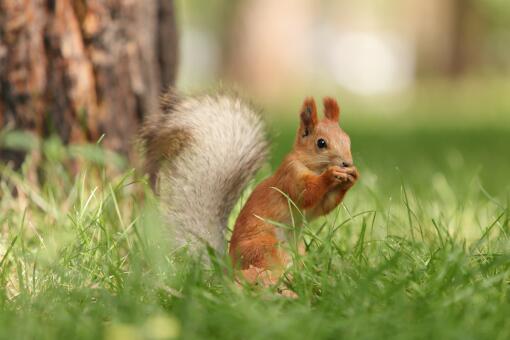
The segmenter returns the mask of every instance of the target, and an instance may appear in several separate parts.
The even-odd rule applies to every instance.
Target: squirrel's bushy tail
[[[143,127],[141,135],[146,157],[146,169],[150,176],[152,185],[159,194],[163,210],[177,245],[187,245],[193,250],[201,250],[207,243],[219,252],[224,250],[226,243],[224,235],[230,213],[245,186],[264,162],[267,151],[267,144],[263,123],[258,114],[248,105],[235,95],[218,94],[190,97],[180,96],[170,89],[162,98],[161,112],[148,117]]]

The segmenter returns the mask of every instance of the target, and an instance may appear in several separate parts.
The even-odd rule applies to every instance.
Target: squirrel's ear
[[[338,104],[336,100],[330,97],[326,97],[323,99],[324,111],[326,118],[335,121],[339,121],[340,109]]]
[[[303,103],[300,115],[301,120],[300,127],[300,134],[304,137],[310,134],[313,130],[318,122],[316,105],[314,99],[308,96]]]

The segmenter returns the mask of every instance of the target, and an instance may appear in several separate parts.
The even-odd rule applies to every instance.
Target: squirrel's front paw
[[[345,172],[347,175],[346,180],[342,182],[341,186],[346,189],[348,189],[353,186],[358,179],[359,177],[359,173],[356,167],[353,166],[349,167],[343,168]]]
[[[327,171],[328,176],[332,181],[336,185],[340,184],[340,186],[344,188],[348,188],[352,187],[359,177],[359,173],[355,166],[348,167],[344,167],[332,166]]]
[[[332,185],[336,185],[337,184],[341,181],[345,180],[347,175],[344,169],[338,166],[330,166],[323,174],[323,175]]]

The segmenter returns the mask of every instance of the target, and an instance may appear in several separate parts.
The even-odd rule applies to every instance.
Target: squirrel
[[[252,107],[237,96],[222,93],[194,96],[181,96],[171,89],[161,97],[161,111],[148,117],[142,126],[141,137],[145,152],[145,168],[149,175],[151,184],[159,195],[166,218],[173,227],[176,245],[185,245],[193,251],[199,251],[206,244],[220,253],[224,252],[226,244],[225,235],[228,218],[243,189],[264,163],[268,152],[268,143],[262,118]],[[292,218],[288,200],[290,198],[309,220],[327,214],[340,204],[347,192],[358,179],[359,173],[353,163],[349,136],[339,127],[340,108],[334,99],[327,97],[323,100],[325,117],[319,120],[314,99],[306,98],[300,110],[300,123],[292,151],[285,158],[274,174],[257,185],[243,207],[235,223],[230,243],[229,254],[235,267],[241,270],[249,281],[254,281],[263,270],[278,274],[289,262],[289,257],[280,245],[287,239],[270,221],[289,224]],[[277,282],[274,274],[270,274],[266,280],[268,284]]]

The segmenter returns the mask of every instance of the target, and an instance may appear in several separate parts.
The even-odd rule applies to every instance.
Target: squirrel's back
[[[146,169],[150,175],[153,186],[159,194],[165,215],[177,245],[188,245],[192,250],[203,249],[203,244],[208,244],[218,251],[223,251],[226,242],[224,234],[230,212],[248,182],[262,165],[267,153],[267,143],[261,118],[250,106],[236,96],[219,93],[192,97],[180,96],[171,90],[162,97],[161,112],[148,117],[144,125],[141,136],[146,156]]]

